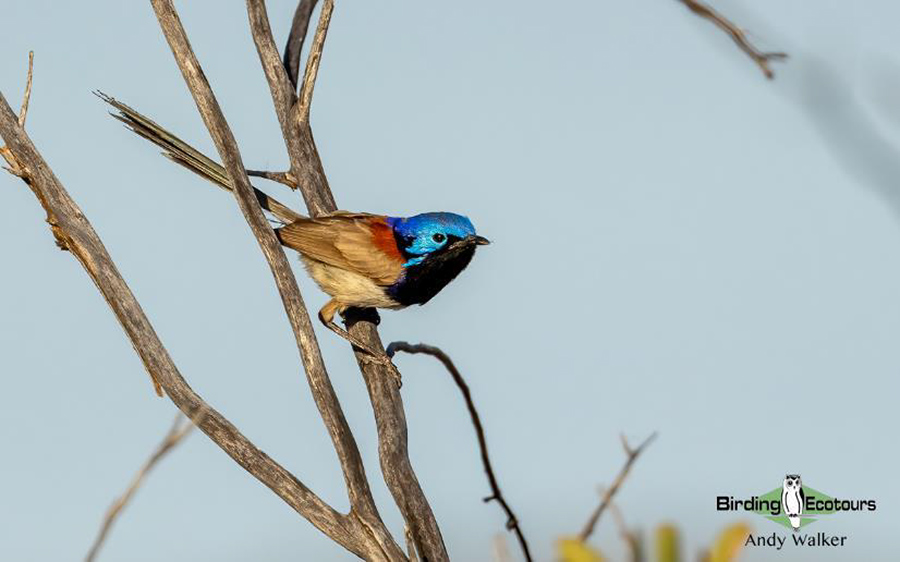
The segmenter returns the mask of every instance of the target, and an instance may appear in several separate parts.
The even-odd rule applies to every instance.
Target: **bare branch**
[[[407,424],[402,399],[391,370],[370,360],[365,351],[355,351],[357,362],[362,372],[373,409],[378,434],[380,463],[385,482],[413,535],[417,550],[421,558],[430,562],[444,562],[449,560],[439,527],[409,459]],[[376,328],[379,314],[373,309],[351,309],[346,315],[345,322],[350,333],[371,348],[377,350],[384,349]]]
[[[29,54],[28,68],[25,91],[24,93],[23,100],[20,110],[18,120],[19,126],[24,128],[26,120],[31,94],[32,89],[33,69],[34,51],[30,51]]]
[[[122,510],[126,506],[149,473],[160,460],[183,440],[193,428],[194,424],[179,412],[170,429],[151,455],[140,468],[134,476],[125,492],[113,502],[106,514],[100,530],[85,560],[91,562],[95,559],[107,536],[114,522]]]
[[[208,405],[185,381],[85,215],[69,195],[18,123],[17,118],[4,97],[0,93],[0,134],[23,167],[23,179],[32,190],[47,213],[47,221],[60,247],[71,252],[79,261],[106,299],[150,375],[162,388],[176,406],[190,418],[199,420],[197,426],[241,466],[268,487],[301,515],[334,541],[360,556],[368,554],[359,541],[360,528],[355,519],[341,515],[324,502],[290,473],[260,450],[219,413]]]
[[[367,352],[359,351],[356,356],[373,405],[379,441],[379,453],[384,479],[412,533],[418,550],[424,558],[436,562],[448,559],[439,528],[409,460],[407,427],[401,397],[387,369],[368,360]],[[281,66],[269,64],[274,48],[264,4],[259,0],[248,0],[248,10],[255,43],[272,92],[273,99],[291,160],[291,174],[299,178],[298,183],[310,214],[316,216],[337,210],[308,126],[302,132],[291,126],[288,117],[290,106],[284,107],[281,84],[284,71]],[[230,182],[222,167],[206,158],[196,158],[199,152],[129,107],[130,113],[154,125],[148,129],[133,128],[136,132],[169,151],[177,152],[172,159],[222,187],[230,190]],[[378,314],[373,310],[348,312],[346,323],[351,334],[372,349],[383,349],[377,330]],[[294,212],[257,190],[256,195],[263,207],[273,202],[290,212]],[[168,145],[172,138],[177,141],[175,150]],[[278,215],[277,206],[270,207]]]
[[[288,74],[289,79],[295,90],[299,84],[299,72],[302,50],[312,13],[318,0],[300,0],[294,15],[291,27],[284,51],[283,60],[284,67]]]
[[[282,127],[283,135],[287,133],[286,125],[290,111],[297,99],[294,86],[280,57],[273,38],[266,7],[265,0],[246,0],[250,27],[264,73],[269,84],[277,117]]]
[[[507,517],[506,527],[516,535],[525,558],[528,562],[532,560],[526,540],[516,517],[501,491],[489,457],[485,433],[479,415],[472,398],[470,389],[462,376],[448,355],[439,348],[424,344],[410,344],[406,342],[399,341],[390,343],[387,349],[387,353],[392,356],[398,351],[414,354],[427,354],[439,360],[449,372],[464,398],[478,441],[483,466],[492,492],[491,496],[483,499],[487,502],[497,500]]]
[[[699,0],[679,0],[690,10],[701,17],[712,22],[729,35],[737,46],[757,64],[768,79],[774,79],[774,73],[769,65],[769,61],[780,61],[788,58],[788,54],[781,52],[764,52],[759,50],[748,40],[744,31],[710,6]]]
[[[309,121],[309,115],[314,87],[320,65],[323,48],[334,7],[334,0],[324,0],[321,11],[320,18],[307,61],[306,71],[295,110],[297,123],[301,128],[305,128]]]
[[[297,183],[290,172],[276,172],[252,170],[246,170],[247,175],[253,177],[259,177],[274,182],[280,183],[293,189],[297,189]]]
[[[264,0],[247,0],[247,7],[250,26],[256,48],[270,89],[275,110],[282,132],[290,162],[290,172],[302,194],[308,210],[312,216],[322,215],[337,209],[331,192],[309,126],[298,128],[296,122],[292,117],[297,98],[295,88],[280,57],[272,35]]]
[[[620,438],[627,457],[625,463],[613,483],[604,493],[600,503],[588,520],[580,534],[579,537],[582,542],[586,541],[593,532],[597,522],[626,478],[633,464],[641,453],[656,437],[658,433],[654,432],[641,443],[636,449],[632,449],[623,434]]]
[[[369,558],[404,559],[402,551],[390,535],[379,516],[368,483],[359,451],[326,371],[310,319],[292,271],[282,248],[265,218],[250,185],[236,142],[208,82],[192,49],[171,0],[151,0],[162,30],[226,169],[237,201],[270,266],[296,339],[313,397],[332,440],[343,472],[354,517],[368,532],[357,538],[367,550]]]
[[[407,425],[401,396],[393,379],[393,372],[386,367],[370,362],[366,351],[356,350],[355,354],[367,388],[373,408],[379,440],[379,458],[384,479],[413,536],[417,550],[422,559],[431,562],[442,562],[449,559],[436,519],[409,460]],[[286,103],[293,94],[293,88],[279,59],[269,24],[264,2],[260,0],[247,0],[251,29],[262,67],[266,75],[291,164],[291,173],[296,179],[310,215],[315,216],[334,212],[337,208],[321,163],[308,121],[299,129],[292,117],[292,109],[296,104]],[[382,350],[383,346],[376,328],[379,318],[374,308],[363,311],[350,310],[345,318],[347,329],[354,338],[366,344],[369,349]],[[304,83],[314,77],[306,76]]]
[[[34,52],[30,51],[29,56],[25,90],[17,122],[20,128],[24,129],[32,89]],[[0,145],[0,154],[9,166],[2,168],[11,174],[24,179],[24,171],[12,152],[5,146]],[[158,386],[156,391],[159,392]]]
[[[171,0],[151,0],[161,27],[186,82],[227,170],[237,201],[271,268],[293,329],[313,394],[339,455],[352,504],[363,502],[373,504],[358,449],[327,375],[310,320],[287,259],[254,196],[236,142],[195,56]]]

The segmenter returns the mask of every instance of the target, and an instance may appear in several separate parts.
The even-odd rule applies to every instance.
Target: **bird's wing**
[[[391,285],[398,279],[403,270],[403,257],[397,247],[392,228],[386,223],[383,216],[354,213],[339,212],[328,216],[297,220],[277,231],[282,243],[309,258],[344,269],[362,274],[383,286]]]

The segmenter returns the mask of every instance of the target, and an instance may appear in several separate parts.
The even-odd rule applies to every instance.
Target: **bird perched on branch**
[[[316,218],[300,218],[275,231],[282,244],[299,252],[309,274],[332,299],[320,310],[319,317],[323,324],[358,347],[377,357],[382,356],[333,323],[334,315],[351,307],[399,309],[415,304],[425,304],[459,274],[470,262],[477,246],[488,244],[488,240],[478,235],[469,219],[460,215],[444,212],[426,213],[405,218],[356,213],[338,213]]]
[[[388,356],[371,348],[335,324],[334,317],[352,307],[399,309],[415,304],[425,304],[468,266],[477,246],[488,244],[488,240],[478,235],[470,220],[462,215],[445,212],[426,213],[405,218],[359,213],[340,212],[313,218],[303,216],[254,187],[257,199],[263,208],[286,225],[274,231],[282,244],[297,251],[310,275],[324,292],[333,298],[319,311],[319,318],[325,326],[369,354],[375,360],[394,368]],[[106,95],[98,93],[99,97],[119,111],[112,115],[135,132],[163,149],[165,156],[226,190],[231,190],[230,180],[224,168],[142,114]]]

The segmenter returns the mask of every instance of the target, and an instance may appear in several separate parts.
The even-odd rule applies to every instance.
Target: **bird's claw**
[[[365,354],[363,360],[367,362],[385,367],[390,375],[394,379],[398,389],[402,387],[402,376],[398,368],[393,363],[391,357],[385,354],[373,355],[375,354]]]

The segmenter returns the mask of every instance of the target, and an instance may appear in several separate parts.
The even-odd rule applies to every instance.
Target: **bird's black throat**
[[[444,248],[429,255],[419,263],[407,267],[402,278],[388,289],[388,294],[395,300],[405,307],[414,304],[425,304],[439,292],[462,271],[468,266],[475,252],[475,244],[467,240],[461,240],[453,243]]]

